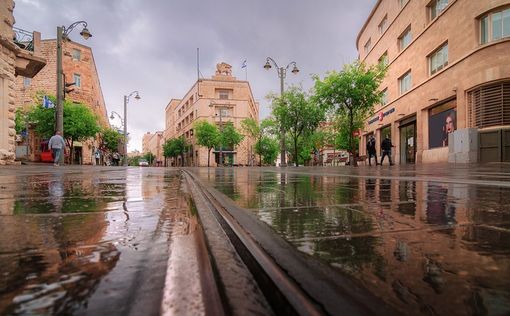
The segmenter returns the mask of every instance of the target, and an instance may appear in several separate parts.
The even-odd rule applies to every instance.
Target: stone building
[[[370,135],[376,135],[378,154],[381,141],[386,135],[390,136],[395,147],[393,153],[394,160],[403,164],[426,162],[441,162],[510,161],[510,69],[510,0],[471,1],[453,0],[378,0],[376,4],[358,35],[357,44],[360,60],[369,64],[384,63],[388,65],[388,73],[380,88],[384,92],[383,103],[375,107],[375,114],[367,119],[360,144],[360,153],[365,153],[366,141]]]
[[[97,116],[101,126],[108,127],[109,125],[105,103],[103,96],[98,73],[91,48],[75,42],[63,40],[63,53],[62,64],[66,83],[76,83],[67,89],[72,91],[66,94],[65,98],[74,102],[82,103],[89,107]],[[49,95],[56,95],[56,39],[41,40],[41,53],[47,61],[47,65],[41,72],[31,79],[21,76],[16,79],[15,86],[17,95],[16,106],[27,108],[35,104],[34,99],[37,93],[42,92]],[[99,145],[98,140],[91,140],[83,143],[79,142],[75,142],[75,163],[88,164],[92,163],[92,157],[95,150]],[[40,144],[42,140],[35,135],[29,134],[30,141],[29,160],[34,161],[39,161],[41,151]]]
[[[162,166],[164,161],[163,153],[163,149],[162,147],[164,143],[163,138],[163,131],[158,131],[154,133],[147,132],[147,133],[143,135],[142,142],[142,155],[151,152],[155,156],[155,160],[150,164],[157,166]]]
[[[181,99],[172,99],[165,109],[165,123],[164,140],[183,136],[191,146],[185,157],[185,164],[189,166],[207,166],[208,160],[208,150],[196,144],[193,128],[193,123],[198,120],[206,120],[219,126],[230,121],[239,132],[241,128],[241,121],[247,118],[259,119],[259,105],[254,99],[249,82],[240,80],[232,76],[231,66],[225,63],[219,63],[215,75],[210,79],[199,79]],[[255,154],[252,149],[256,141],[247,137],[235,148],[224,148],[223,153],[225,162],[229,161],[237,165],[251,165],[255,163]],[[211,165],[217,165],[219,161],[219,148],[211,150]]]
[[[39,52],[40,44],[40,33],[36,32],[31,33],[18,29],[17,32],[23,35],[23,38],[17,36],[13,29],[13,26],[15,22],[13,14],[14,6],[14,1],[10,0],[4,0],[0,5],[0,44],[1,48],[0,53],[0,165],[13,163],[15,158],[15,138],[16,134],[15,127],[15,84],[16,76],[23,76],[28,78],[32,78],[44,67],[46,62]]]

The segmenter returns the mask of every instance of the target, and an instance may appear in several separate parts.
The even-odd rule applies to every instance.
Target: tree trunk
[[[295,156],[294,158],[296,167],[298,167],[299,166],[298,155],[297,142],[298,140],[296,136],[294,139],[294,152]]]
[[[357,166],[357,162],[356,160],[354,147],[353,124],[353,115],[352,110],[353,109],[349,108],[349,129],[350,133],[349,138],[349,143],[350,155],[351,165],[353,166]]]
[[[210,167],[210,153],[212,148],[213,147],[209,148],[208,153],[208,167]]]

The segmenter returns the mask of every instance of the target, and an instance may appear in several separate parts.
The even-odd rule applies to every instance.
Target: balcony
[[[30,32],[13,26],[14,36],[12,40],[14,45],[13,50],[16,55],[15,70],[15,74],[30,78],[33,78],[46,64],[46,60],[40,55],[39,51],[40,47],[41,35],[39,32]]]

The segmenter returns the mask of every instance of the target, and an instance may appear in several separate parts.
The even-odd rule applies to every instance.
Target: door
[[[400,159],[402,164],[414,164],[416,155],[416,122],[413,122],[406,125],[400,127]]]

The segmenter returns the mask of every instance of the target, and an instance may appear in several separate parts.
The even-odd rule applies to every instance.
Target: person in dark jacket
[[[380,165],[381,164],[382,166],[385,156],[388,156],[390,165],[393,165],[391,154],[391,150],[393,146],[390,138],[389,135],[386,135],[385,139],[384,139],[381,144],[382,156]]]
[[[371,160],[372,156],[375,158],[375,162],[377,166],[379,164],[377,160],[376,149],[376,143],[375,139],[373,135],[371,135],[366,145],[366,146],[368,157],[369,166],[371,166]]]

